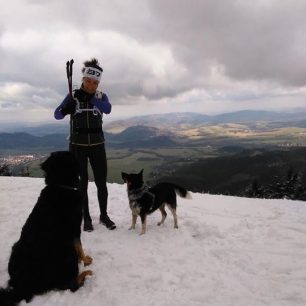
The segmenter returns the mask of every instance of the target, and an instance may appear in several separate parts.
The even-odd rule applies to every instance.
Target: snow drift
[[[170,215],[162,227],[155,226],[161,217],[158,211],[148,217],[148,232],[141,237],[139,219],[135,231],[128,231],[131,220],[125,185],[109,184],[109,214],[116,223],[117,229],[111,232],[97,222],[99,215],[95,184],[89,183],[90,208],[95,229],[92,233],[82,232],[83,248],[95,259],[92,268],[94,275],[88,278],[84,286],[75,293],[68,291],[53,291],[41,296],[36,296],[29,305],[23,301],[20,305],[47,306],[82,306],[87,305],[134,306],[138,305],[153,306],[215,306],[243,306],[247,305],[254,306],[264,305],[275,306],[297,306],[306,305],[306,207],[304,202],[281,200],[265,200],[197,194],[192,194],[192,200],[178,199],[178,215],[179,229],[173,229],[173,223]],[[44,184],[44,179],[7,177],[0,177],[0,249],[0,287],[5,287],[8,279],[7,265],[12,245],[19,237],[21,229],[33,207]]]

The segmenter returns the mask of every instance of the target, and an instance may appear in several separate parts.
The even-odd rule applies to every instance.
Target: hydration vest
[[[98,91],[94,94],[88,94],[82,91],[82,98],[78,97],[80,95],[76,95],[77,90],[73,91],[73,96],[76,102],[76,109],[75,113],[71,115],[70,124],[70,140],[71,144],[73,144],[85,146],[89,146],[101,144],[105,141],[103,132],[102,128],[103,120],[102,121],[103,114],[94,105],[90,103],[90,100],[94,98],[98,99],[102,99],[103,93]]]

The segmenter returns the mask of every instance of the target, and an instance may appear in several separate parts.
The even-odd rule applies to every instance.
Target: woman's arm
[[[106,94],[104,93],[100,93],[98,94],[102,94],[102,98],[94,96],[90,101],[91,105],[92,104],[99,109],[99,111],[103,113],[108,114],[111,112],[112,106],[110,103],[108,98]]]
[[[68,94],[63,101],[55,110],[54,114],[54,118],[57,120],[63,119],[67,114],[73,114],[75,111],[76,104],[74,100],[71,98],[69,94]]]

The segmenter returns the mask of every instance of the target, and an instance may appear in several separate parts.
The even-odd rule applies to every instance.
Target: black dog
[[[79,181],[79,175],[78,164],[72,153],[63,151],[53,153],[46,161],[42,163],[41,167],[45,172],[45,181],[47,186],[42,190],[37,202],[22,229],[20,239],[13,245],[8,267],[9,277],[8,288],[0,290],[0,304],[6,300],[6,304],[10,300],[15,303],[25,299],[28,303],[34,295],[42,294],[53,289],[76,291],[84,282],[86,276],[93,273],[89,270],[80,273],[78,264],[81,259],[86,266],[93,261],[89,256],[84,255],[80,239],[82,215],[81,194],[78,189]]]
[[[128,229],[135,229],[138,214],[141,218],[142,226],[141,234],[145,234],[146,230],[146,221],[147,215],[153,213],[155,210],[160,209],[162,216],[162,218],[158,225],[163,224],[167,214],[165,210],[165,205],[167,205],[173,215],[174,221],[174,228],[178,228],[176,209],[177,205],[176,194],[184,198],[190,197],[188,191],[184,188],[175,184],[169,183],[160,183],[150,188],[144,184],[143,177],[143,169],[139,174],[129,174],[122,172],[122,178],[127,185],[129,203],[132,213],[132,226]]]

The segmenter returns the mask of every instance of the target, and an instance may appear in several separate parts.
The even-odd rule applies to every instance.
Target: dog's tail
[[[176,184],[171,183],[172,186],[177,194],[178,195],[183,198],[190,199],[192,198],[190,192],[189,192],[183,187]]]
[[[5,306],[16,306],[19,304],[20,298],[19,300],[14,291],[14,290],[7,288],[0,288],[0,305]]]

